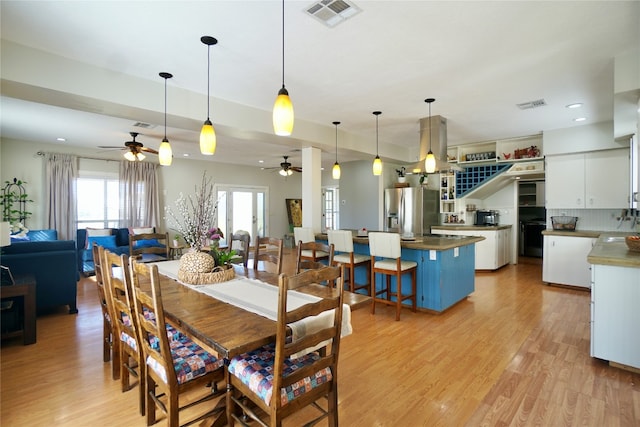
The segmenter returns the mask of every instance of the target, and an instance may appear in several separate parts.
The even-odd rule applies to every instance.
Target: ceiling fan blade
[[[153,149],[142,146],[142,147],[139,148],[140,151],[148,152],[154,154],[158,154],[158,151]]]
[[[98,146],[98,148],[105,149],[128,149],[127,147],[119,146]]]
[[[300,172],[300,173],[302,172],[302,168],[301,167],[297,167],[294,166],[290,167],[290,169],[296,172]]]

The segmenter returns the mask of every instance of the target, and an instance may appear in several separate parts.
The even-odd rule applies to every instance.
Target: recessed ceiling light
[[[258,163],[262,163],[260,164],[264,163],[264,160],[258,160]]]
[[[577,122],[581,122],[586,120],[586,118],[584,117],[578,117],[580,118],[575,118],[574,121]]]
[[[188,153],[184,153],[183,156],[184,157],[189,157],[189,154]]]
[[[59,137],[55,139],[58,141],[61,142],[66,142],[66,139],[62,137]]]
[[[584,104],[580,103],[574,103],[566,105],[566,109],[567,108],[571,109],[583,107],[581,106]]]

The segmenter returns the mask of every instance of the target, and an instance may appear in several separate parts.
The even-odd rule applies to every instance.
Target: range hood
[[[419,161],[406,167],[408,173],[419,174],[425,172],[424,161],[430,148],[436,158],[436,169],[435,173],[439,173],[454,170],[461,171],[462,169],[457,165],[451,164],[446,161],[447,157],[447,119],[438,115],[436,116],[427,117],[419,119],[420,129],[420,138]],[[430,129],[430,122],[433,129]]]

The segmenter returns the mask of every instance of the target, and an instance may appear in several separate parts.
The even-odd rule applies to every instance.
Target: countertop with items
[[[587,258],[588,262],[591,264],[610,265],[615,266],[640,268],[640,251],[630,249],[625,242],[625,237],[636,234],[634,233],[608,232],[603,232],[599,236],[597,241]]]
[[[434,229],[441,230],[454,230],[477,231],[487,231],[507,229],[512,228],[511,224],[493,226],[477,225],[472,225],[456,224],[458,225],[451,224],[446,225],[431,226],[432,230]]]
[[[484,240],[485,238],[480,236],[476,236],[440,235],[431,235],[429,236],[417,236],[413,238],[401,238],[401,246],[404,248],[418,250],[434,250],[443,251],[471,244]],[[353,243],[369,245],[368,237],[360,235],[357,231],[353,231]],[[327,234],[322,233],[315,236],[319,240],[328,240]]]

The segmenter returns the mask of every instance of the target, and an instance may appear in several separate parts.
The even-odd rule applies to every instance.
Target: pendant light
[[[381,175],[382,171],[382,163],[380,158],[378,154],[378,116],[382,113],[379,111],[374,111],[373,113],[376,117],[376,156],[373,162],[372,168],[373,174],[374,176],[378,176]]]
[[[200,150],[202,155],[214,155],[217,143],[215,131],[210,120],[210,47],[218,43],[216,38],[209,36],[201,36],[201,42],[207,46],[208,59],[207,60],[208,65],[207,70],[207,118],[202,127],[200,137]]]
[[[338,180],[340,179],[341,173],[340,165],[339,165],[337,157],[338,141],[338,125],[341,123],[337,121],[333,121],[335,122],[331,122],[335,125],[335,129],[336,137],[335,135],[336,145],[336,160],[333,167],[332,171],[332,175],[333,179]]]
[[[273,109],[273,125],[275,134],[282,136],[289,136],[292,132],[294,121],[294,113],[292,103],[287,90],[285,87],[284,76],[284,66],[285,62],[284,55],[285,49],[284,44],[285,38],[284,31],[285,9],[284,0],[282,0],[282,87],[279,91]]]
[[[166,131],[167,99],[167,80],[173,77],[173,75],[166,72],[162,72],[158,74],[165,80],[164,101],[164,137],[161,143],[158,151],[159,161],[160,165],[167,166],[171,165],[172,161],[172,149],[166,135]]]
[[[431,104],[436,100],[433,98],[428,98],[424,100],[429,106],[429,150],[427,155],[425,159],[425,173],[434,173],[436,169],[436,159],[431,149],[432,136],[431,117]]]

